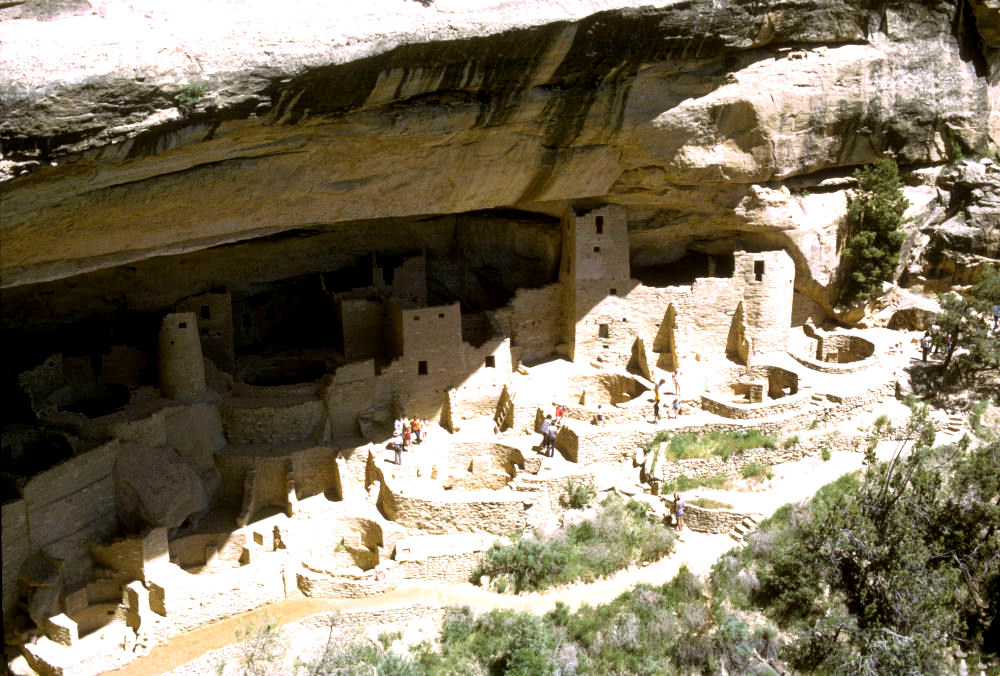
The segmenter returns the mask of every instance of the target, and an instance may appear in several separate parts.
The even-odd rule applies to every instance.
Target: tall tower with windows
[[[568,357],[575,361],[594,358],[611,347],[616,341],[617,324],[623,319],[624,304],[622,299],[630,290],[629,246],[626,211],[622,207],[608,205],[587,211],[569,208],[563,218],[563,241],[560,280],[565,291],[564,326],[564,340]]]

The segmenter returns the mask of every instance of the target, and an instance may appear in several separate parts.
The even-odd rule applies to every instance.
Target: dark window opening
[[[209,305],[202,305],[200,308],[200,317],[207,320],[211,318],[211,311]]]
[[[601,247],[597,246],[593,248],[593,250],[595,253],[600,252],[600,248]]]
[[[596,234],[603,234],[604,220],[604,216],[596,216]]]
[[[598,334],[599,338],[603,338],[605,339],[609,338],[609,324],[599,324],[599,330]]]
[[[490,368],[495,368],[495,357],[492,355],[485,357],[485,367]]]
[[[185,322],[181,322],[178,324],[178,328],[183,329],[187,327],[187,323]]]
[[[439,313],[438,316],[438,318],[444,318],[445,316],[445,314],[443,313]]]
[[[756,281],[762,281],[763,275],[764,275],[765,265],[764,261],[754,261],[754,273]]]
[[[416,322],[417,321],[421,318],[417,315],[414,315],[413,318]]]
[[[245,312],[242,316],[242,322],[243,328],[248,328],[251,326],[252,322],[251,314],[249,312]]]
[[[610,288],[609,290],[609,294],[612,296],[617,296],[617,289],[615,288]]]
[[[423,376],[428,374],[428,362],[423,360],[418,362],[418,375]]]

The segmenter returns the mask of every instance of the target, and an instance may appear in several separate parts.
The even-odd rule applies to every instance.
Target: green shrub
[[[725,474],[719,474],[704,478],[690,478],[685,475],[681,475],[672,481],[664,483],[661,487],[661,493],[666,494],[685,491],[700,487],[714,488],[719,489],[725,488],[729,485],[730,481],[729,477]]]
[[[799,444],[800,440],[797,434],[793,436],[788,438],[783,442],[783,449],[789,449]]]
[[[733,509],[731,504],[702,497],[689,500],[688,504],[710,509]]]
[[[177,105],[183,109],[191,109],[200,101],[204,94],[204,84],[197,82],[192,82],[183,86],[177,94],[175,98]]]
[[[545,538],[535,534],[515,533],[509,545],[496,544],[487,551],[482,564],[472,578],[487,575],[499,585],[509,582],[517,592],[540,589],[577,580],[591,581],[637,563],[657,560],[673,551],[674,534],[663,525],[650,519],[648,504],[631,500],[627,502],[616,496],[608,496],[594,518],[560,530]]]
[[[829,461],[831,458],[831,449],[829,445],[824,445],[821,452],[821,457],[823,461]]]
[[[770,467],[765,464],[755,462],[747,465],[741,471],[742,477],[748,479],[757,478],[762,480],[765,478],[769,479],[774,477]]]
[[[767,448],[772,449],[777,447],[776,436],[764,434],[759,429],[732,431],[712,430],[705,433],[685,432],[673,434],[661,431],[646,448],[654,453],[664,448],[667,459],[673,461],[690,458],[702,458],[712,456],[718,456],[725,460],[737,453],[753,448]]]
[[[571,509],[581,509],[587,506],[596,496],[596,490],[591,484],[582,482],[578,483],[572,479],[568,479],[566,486],[566,493],[563,500],[565,506]]]

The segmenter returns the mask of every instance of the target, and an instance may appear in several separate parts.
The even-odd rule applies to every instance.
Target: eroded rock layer
[[[797,262],[797,288],[827,306],[839,259],[838,236],[846,204],[845,181],[855,167],[893,152],[904,168],[944,162],[958,152],[988,151],[999,132],[994,41],[978,32],[997,20],[989,2],[868,3],[845,0],[813,0],[805,3],[681,2],[654,8],[607,10],[576,21],[552,22],[490,34],[490,24],[458,25],[454,41],[392,33],[385,52],[371,35],[363,58],[321,65],[317,56],[304,67],[280,53],[270,69],[193,55],[215,64],[185,83],[135,72],[41,86],[7,82],[1,126],[7,172],[24,174],[7,182],[3,192],[3,287],[18,287],[284,232],[393,219],[387,239],[423,245],[430,214],[461,214],[505,207],[554,216],[568,202],[612,202],[628,206],[634,262],[643,266],[670,263],[689,249],[788,248]],[[911,202],[922,208],[938,197],[916,184]],[[32,18],[9,20],[4,30],[21,30]],[[28,79],[23,55],[10,71]],[[294,276],[292,265],[275,276]]]

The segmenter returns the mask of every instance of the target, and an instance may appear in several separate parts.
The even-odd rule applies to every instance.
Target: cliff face
[[[67,0],[55,17],[30,4],[3,11],[5,77],[0,83],[0,136],[4,149],[2,286],[17,287],[292,230],[391,218],[408,243],[427,217],[504,208],[552,215],[571,202],[613,202],[628,206],[634,266],[662,265],[691,250],[715,253],[742,247],[786,247],[797,261],[797,288],[826,305],[839,260],[838,235],[846,208],[847,180],[856,167],[888,152],[914,173],[909,191],[916,217],[947,204],[954,179],[938,186],[935,168],[954,154],[995,149],[1000,138],[999,8],[988,0],[871,1],[867,0],[730,1],[688,0],[635,9],[611,2],[567,3],[573,20],[557,20],[526,3],[508,2],[470,9],[441,1],[428,6],[402,0],[372,4],[373,15],[342,22],[326,8],[274,22],[247,9],[256,32],[227,34],[223,17],[203,17],[198,38],[154,31],[177,17],[148,13],[139,19],[116,4]],[[101,32],[126,31],[117,44]]]

